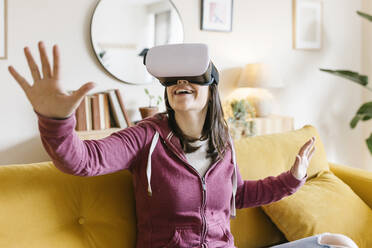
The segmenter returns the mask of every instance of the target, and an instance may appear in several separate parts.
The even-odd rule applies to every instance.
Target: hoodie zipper
[[[184,160],[177,150],[173,147],[173,151],[179,159],[186,163],[188,167],[195,171],[201,181],[202,187],[203,196],[202,197],[202,205],[201,209],[202,223],[202,232],[201,243],[202,247],[206,247],[204,243],[207,232],[207,227],[205,214],[206,198],[206,186],[205,177],[208,173],[221,159],[220,157],[215,163],[210,166],[203,177],[200,174],[193,166],[189,165],[187,161]],[[173,146],[173,144],[169,142],[163,142],[166,144],[170,144],[170,146]]]
[[[203,221],[202,226],[202,232],[201,243],[203,247],[204,243],[204,242],[207,231],[206,218],[205,214],[206,196],[206,187],[205,178],[203,177],[201,178],[202,180],[203,196],[202,209],[201,209]]]

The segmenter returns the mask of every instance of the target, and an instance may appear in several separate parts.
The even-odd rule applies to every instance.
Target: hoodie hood
[[[166,138],[171,131],[171,130],[168,124],[168,114],[163,112],[164,113],[158,113],[153,116],[148,117],[140,121],[138,124],[139,125],[148,123],[149,124],[160,134],[158,135],[164,139],[165,138]]]
[[[168,146],[172,147],[174,152],[179,156],[183,158],[186,162],[187,160],[184,154],[179,138],[176,137],[173,131],[170,127],[168,121],[168,114],[164,112],[161,113],[158,113],[153,116],[145,118],[138,123],[140,125],[150,125],[155,131],[155,135],[159,137],[155,138],[155,136],[153,137],[153,141],[158,139],[159,138],[161,138]]]

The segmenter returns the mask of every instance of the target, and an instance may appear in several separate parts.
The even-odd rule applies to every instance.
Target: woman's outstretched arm
[[[239,170],[237,168],[237,176],[238,178],[237,183],[236,204],[236,208],[240,209],[243,208],[255,207],[271,203],[279,200],[294,193],[306,182],[307,176],[300,180],[299,180],[292,175],[290,171],[286,171],[275,177],[271,176],[258,180],[242,180]]]
[[[44,43],[39,41],[38,45],[42,67],[39,69],[28,47],[23,48],[25,55],[31,74],[33,81],[32,85],[10,65],[8,69],[10,73],[23,90],[38,117],[40,134],[43,145],[57,167],[62,171],[71,174],[83,176],[92,176],[110,173],[122,169],[130,169],[138,151],[144,146],[146,135],[146,131],[144,127],[139,126],[128,128],[113,134],[105,139],[99,140],[81,141],[78,137],[74,130],[76,120],[74,115],[77,108],[88,92],[94,87],[94,83],[90,82],[85,84],[71,94],[67,93],[62,87],[60,71],[60,56],[57,44],[53,46],[53,65],[49,62]]]
[[[139,150],[145,146],[148,131],[145,127],[138,125],[118,131],[103,139],[97,140],[80,140],[74,129],[76,124],[76,118],[74,114],[69,117],[64,119],[48,118],[35,111],[38,117],[40,136],[44,147],[57,168],[65,173],[80,176],[96,176],[115,172],[124,169],[129,169],[131,170]]]
[[[314,137],[304,144],[300,150],[293,165],[290,170],[286,171],[275,177],[271,176],[258,180],[243,180],[237,166],[237,183],[236,204],[236,208],[243,208],[254,207],[271,203],[279,200],[294,193],[306,182],[307,176],[307,168],[316,148],[311,149],[315,139]]]

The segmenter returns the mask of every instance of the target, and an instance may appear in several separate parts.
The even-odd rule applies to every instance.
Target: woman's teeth
[[[180,91],[176,91],[176,95],[185,94],[192,94],[192,91],[182,90],[178,90]]]

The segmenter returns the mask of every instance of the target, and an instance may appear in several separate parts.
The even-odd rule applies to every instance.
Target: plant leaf
[[[369,137],[369,138],[366,139],[367,146],[372,156],[372,132],[370,136]]]
[[[369,85],[368,84],[368,76],[364,75],[360,75],[359,73],[351,71],[345,70],[332,70],[324,69],[320,68],[321,71],[327,72],[331,74],[345,78],[355,82],[363,86]]]
[[[364,13],[360,11],[355,12],[362,17],[370,21],[372,21],[372,16],[368,14]]]
[[[350,123],[350,126],[352,129],[355,128],[355,127],[361,118],[361,116],[357,115],[355,116],[354,116]]]
[[[351,128],[354,128],[360,120],[364,121],[368,121],[368,120],[372,119],[372,102],[369,102],[365,103],[360,107],[350,123]]]
[[[358,109],[357,114],[362,114],[367,115],[371,117],[372,117],[372,102],[368,102],[366,103],[365,103]]]

